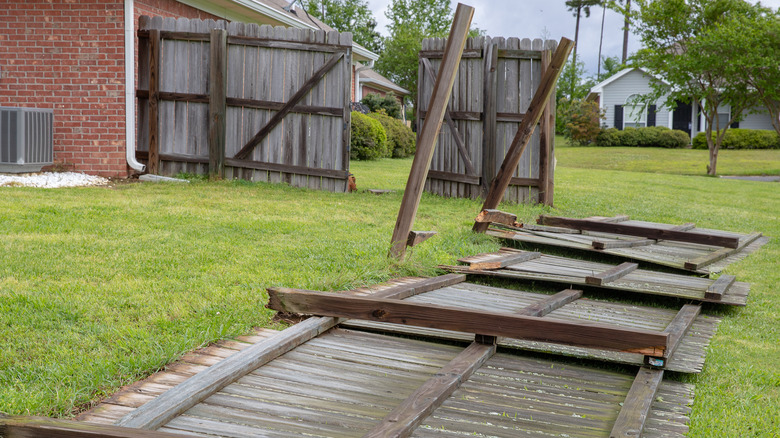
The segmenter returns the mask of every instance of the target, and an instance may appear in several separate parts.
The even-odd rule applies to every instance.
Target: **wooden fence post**
[[[426,118],[422,128],[408,181],[405,190],[391,242],[390,256],[400,259],[405,255],[408,236],[413,225],[432,158],[437,137],[443,121],[445,111],[450,99],[455,78],[468,34],[474,11],[474,8],[462,4],[458,5],[432,94]]]
[[[495,44],[489,38],[484,56],[485,65],[484,74],[484,95],[483,118],[483,147],[481,184],[480,193],[484,199],[487,195],[490,183],[495,176],[495,163],[497,127],[497,95],[497,90],[496,71],[498,60],[498,50]]]
[[[158,174],[160,161],[159,156],[159,91],[160,69],[160,54],[161,38],[159,29],[149,29],[149,48],[150,52],[149,73],[149,143],[148,148],[147,171],[150,174]]]
[[[539,127],[540,131],[539,178],[539,202],[549,206],[553,205],[553,170],[552,165],[554,154],[553,155],[554,133],[554,122],[555,118],[552,112],[553,104],[555,96],[551,95],[550,99],[544,109]],[[551,50],[543,50],[541,60],[541,73],[543,76],[550,67],[551,59]]]
[[[209,134],[208,138],[209,152],[209,177],[223,179],[224,175],[226,134],[226,109],[227,45],[227,31],[223,29],[210,29],[210,47],[209,106]]]
[[[548,101],[554,90],[558,78],[573,46],[573,41],[563,37],[552,59],[550,67],[542,77],[540,84],[531,102],[496,176],[491,183],[488,194],[483,204],[482,210],[496,208],[502,199],[530,139],[534,130],[542,115],[543,110],[549,105]],[[475,223],[473,228],[474,232],[484,232],[488,227],[489,223]]]

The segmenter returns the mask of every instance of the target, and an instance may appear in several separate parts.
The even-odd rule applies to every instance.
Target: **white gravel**
[[[73,172],[44,172],[42,173],[10,174],[0,174],[0,187],[27,187],[50,188],[74,187],[85,186],[103,186],[109,184],[109,180],[102,177]]]

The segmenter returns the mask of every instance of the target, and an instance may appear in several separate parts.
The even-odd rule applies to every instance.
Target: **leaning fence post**
[[[474,11],[474,7],[458,4],[438,74],[431,97],[426,117],[419,138],[415,155],[394,230],[391,243],[390,256],[400,259],[405,255],[408,238],[412,228],[432,158],[437,137],[442,124],[446,108],[450,99],[455,78],[468,34]]]
[[[226,130],[226,87],[227,65],[227,31],[223,29],[210,29],[210,59],[209,94],[209,134],[208,138],[209,150],[209,178],[224,178]]]

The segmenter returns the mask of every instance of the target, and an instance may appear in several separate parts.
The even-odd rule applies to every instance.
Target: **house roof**
[[[616,81],[630,73],[636,70],[648,76],[651,76],[667,85],[671,85],[666,80],[646,70],[639,67],[631,67],[624,69],[610,77],[592,87],[585,100],[595,100],[596,97],[602,93],[604,87]]]
[[[375,71],[370,69],[361,70],[359,74],[359,84],[369,84],[378,88],[393,92],[397,95],[404,96],[409,95],[410,91],[404,89]]]
[[[299,3],[288,10],[284,10],[292,3],[287,0],[177,0],[180,2],[231,21],[238,21],[306,29],[331,31],[336,30],[306,13]],[[353,55],[356,61],[376,61],[379,56],[357,43],[353,43]]]

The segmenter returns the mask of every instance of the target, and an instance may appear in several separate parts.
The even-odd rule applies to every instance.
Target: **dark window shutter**
[[[730,125],[731,128],[739,128],[739,122],[735,122]]]
[[[652,126],[656,126],[656,105],[649,105],[648,107],[647,120],[647,125],[648,127]]]
[[[615,105],[614,112],[614,127],[618,129],[619,130],[623,130],[623,105]]]

